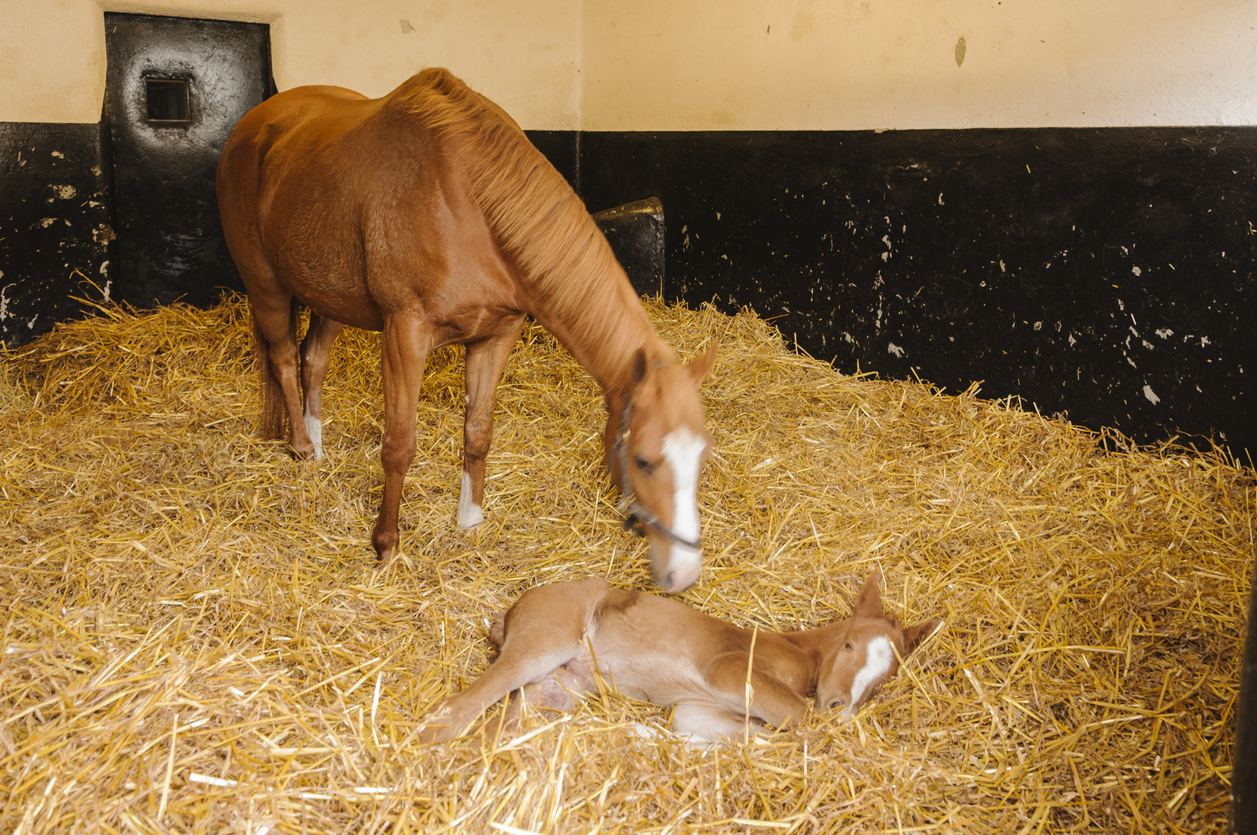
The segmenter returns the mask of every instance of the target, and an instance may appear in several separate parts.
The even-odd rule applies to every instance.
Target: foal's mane
[[[632,334],[632,329],[617,328],[622,322],[608,322],[605,317],[624,314],[614,298],[616,275],[624,272],[579,197],[542,154],[532,145],[516,122],[498,106],[474,91],[444,68],[423,69],[396,91],[406,110],[437,135],[445,152],[466,174],[472,193],[505,257],[546,310],[566,322],[578,340],[605,339],[612,334]]]

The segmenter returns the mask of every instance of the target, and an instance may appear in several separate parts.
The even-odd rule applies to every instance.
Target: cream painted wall
[[[585,130],[857,129],[1158,125],[1257,125],[1257,2],[1250,0],[983,0],[707,0],[701,3],[672,0],[586,0],[584,14],[582,121]],[[964,37],[963,61],[958,64],[958,41]]]
[[[445,65],[504,106],[525,128],[606,130],[841,129],[1168,125],[1257,125],[1257,0],[985,0],[981,4],[954,0],[426,0],[0,0],[0,121],[97,122],[100,113],[105,69],[102,10],[258,21],[271,24],[275,79],[281,89],[308,83],[335,83],[380,96],[422,66]],[[957,64],[959,38],[966,46]]]
[[[111,11],[263,22],[271,25],[273,72],[280,90],[305,84],[338,84],[372,96],[383,95],[423,66],[445,66],[507,109],[525,127],[536,129],[576,129],[579,125],[579,57],[581,0],[432,0],[423,3],[412,0],[0,0],[0,122],[99,122],[105,82],[103,11]]]

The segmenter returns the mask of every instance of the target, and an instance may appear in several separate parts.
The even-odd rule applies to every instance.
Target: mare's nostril
[[[828,709],[832,710],[843,705],[843,701],[840,699],[834,699],[829,702]]]

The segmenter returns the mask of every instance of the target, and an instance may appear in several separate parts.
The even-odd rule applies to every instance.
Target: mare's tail
[[[287,438],[288,416],[283,393],[281,386],[273,371],[270,359],[269,345],[262,333],[255,316],[252,316],[253,352],[258,376],[260,405],[259,422],[259,435],[264,440],[274,440]],[[298,301],[294,296],[291,303],[290,312],[289,333],[295,337],[297,331]]]

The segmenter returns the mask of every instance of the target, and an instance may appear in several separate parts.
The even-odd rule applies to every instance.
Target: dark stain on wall
[[[1020,396],[1029,407],[1094,428],[1113,427],[1143,442],[1185,433],[1193,443],[1213,438],[1238,454],[1257,449],[1257,400],[1251,378],[1257,371],[1254,274],[1257,250],[1257,128],[1137,128],[870,132],[585,133],[581,138],[582,195],[593,211],[650,195],[661,199],[667,215],[668,295],[695,304],[713,299],[726,311],[747,305],[775,321],[788,341],[850,373],[859,368],[894,378],[920,377],[955,393],[979,381],[984,397]]]
[[[80,316],[86,306],[73,297],[97,301],[109,296],[113,288],[108,274],[112,232],[100,125],[64,124],[0,123],[0,341],[11,348],[51,329],[55,323]]]

